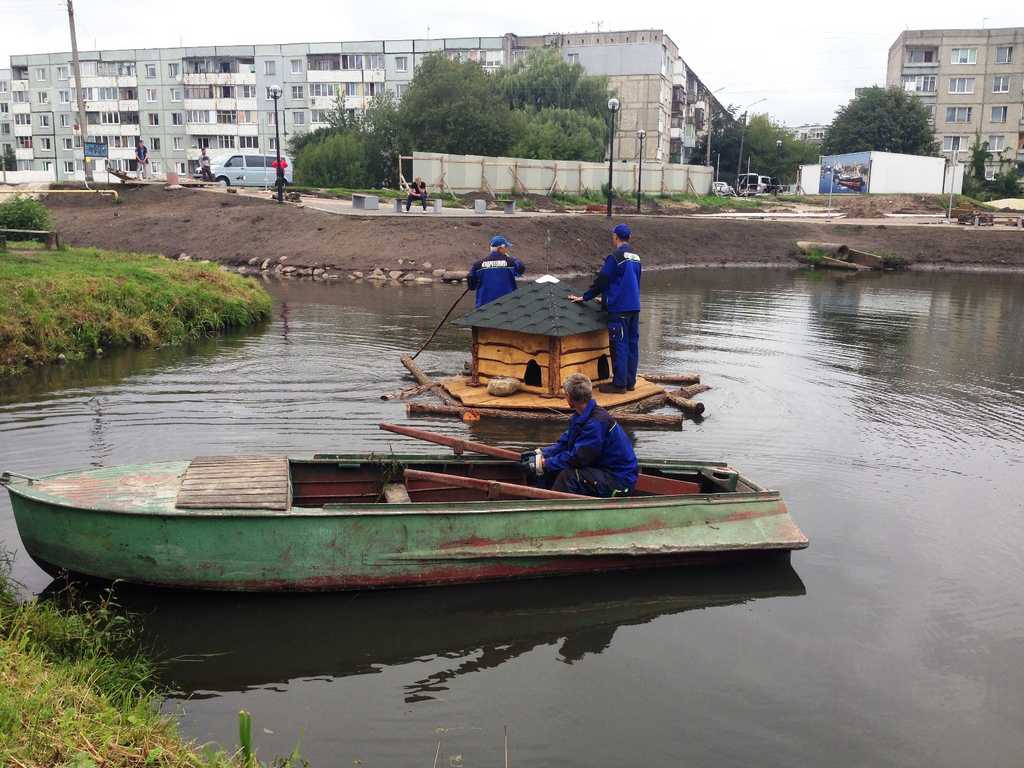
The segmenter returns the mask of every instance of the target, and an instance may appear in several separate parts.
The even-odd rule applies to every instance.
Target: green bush
[[[16,195],[11,199],[0,204],[0,229],[21,229],[46,230],[50,228],[50,214],[44,205],[31,197]]]

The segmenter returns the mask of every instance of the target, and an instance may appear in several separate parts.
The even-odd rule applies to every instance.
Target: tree
[[[898,88],[870,87],[838,111],[826,134],[822,149],[824,154],[838,154],[871,150],[921,155],[937,155],[938,150],[926,107],[918,97]]]
[[[15,152],[10,144],[5,144],[3,149],[2,162],[4,170],[13,171],[17,169],[17,164]]]
[[[580,111],[602,119],[607,117],[607,101],[609,93],[607,77],[588,75],[582,66],[564,61],[556,49],[537,48],[530,51],[524,59],[496,74],[498,88],[510,109],[537,109],[554,108]]]
[[[319,140],[306,144],[295,157],[295,177],[297,182],[304,185],[327,187],[342,187],[361,188],[371,186],[374,181],[370,171],[366,139],[356,132],[346,131],[320,136]]]
[[[600,118],[570,109],[544,108],[544,109],[513,113],[513,119],[524,123],[519,130],[519,137],[509,150],[510,155],[516,157],[561,160],[579,160],[599,162],[605,158],[607,123]]]
[[[741,173],[746,172],[748,157],[751,171],[777,178],[784,183],[795,183],[799,165],[817,162],[820,153],[818,145],[796,139],[782,126],[772,122],[768,115],[762,114],[750,116],[744,135],[742,117],[734,118],[736,107],[731,106],[723,113],[716,113],[711,122],[712,163],[719,163],[721,180],[734,180],[738,159],[741,166]],[[706,137],[702,137],[695,152],[698,157],[704,157]],[[739,157],[742,138],[743,156]]]
[[[454,62],[439,52],[425,57],[400,104],[401,144],[415,150],[459,154],[500,155],[505,153],[516,138],[509,108],[489,77],[476,62]]]

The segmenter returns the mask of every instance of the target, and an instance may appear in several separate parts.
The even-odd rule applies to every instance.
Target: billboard
[[[92,142],[86,141],[84,144],[84,157],[89,158],[104,158],[108,157],[108,145],[104,142]]]
[[[819,194],[835,194],[868,193],[870,184],[870,152],[861,152],[838,155],[821,156]]]

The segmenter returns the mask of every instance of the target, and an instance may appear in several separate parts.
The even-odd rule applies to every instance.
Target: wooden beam
[[[423,372],[410,356],[404,354],[401,358],[402,364],[406,367],[420,385],[425,386],[436,395],[445,403],[449,405],[455,405],[459,403],[439,384],[435,382]]]
[[[701,379],[700,375],[696,373],[668,374],[653,374],[643,373],[639,375],[648,381],[655,383],[680,384],[693,384],[700,383]]]
[[[406,481],[413,480],[442,483],[456,487],[477,489],[487,492],[491,495],[507,496],[515,498],[577,500],[591,498],[583,495],[566,493],[528,486],[470,477],[410,469],[404,469],[404,476]],[[417,489],[414,486],[411,492],[415,493]]]
[[[460,405],[441,405],[411,402],[407,404],[407,414],[411,416],[416,415],[435,415],[461,417],[468,412],[482,417],[534,421],[567,423],[570,417],[569,413],[556,413],[548,411],[534,411],[488,408],[473,408]],[[682,425],[682,415],[675,414],[612,413],[617,421],[623,425],[673,429],[680,429]]]

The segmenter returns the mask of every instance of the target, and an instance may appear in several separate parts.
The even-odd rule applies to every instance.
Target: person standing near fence
[[[136,147],[135,151],[138,168],[138,178],[143,179],[148,178],[148,149],[140,136],[136,141]]]
[[[568,298],[575,302],[588,301],[601,294],[608,316],[607,320],[614,375],[612,383],[598,385],[599,392],[619,394],[635,389],[638,366],[639,348],[639,325],[641,266],[640,257],[630,245],[631,230],[628,225],[621,223],[614,227],[612,234],[613,252],[607,256],[603,265],[592,285],[582,296],[571,294]]]

